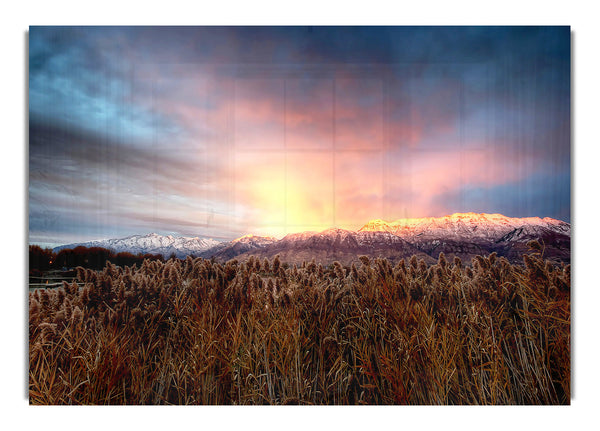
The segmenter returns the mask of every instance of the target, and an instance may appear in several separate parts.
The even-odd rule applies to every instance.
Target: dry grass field
[[[513,265],[494,255],[476,258],[466,266],[458,258],[449,263],[442,254],[435,266],[413,258],[393,265],[386,260],[361,257],[362,264],[345,267],[337,263],[327,267],[310,262],[293,268],[274,260],[219,263],[198,259],[158,261],[145,260],[141,265],[118,267],[109,262],[100,272],[78,267],[76,280],[56,289],[39,289],[29,292],[29,398],[31,404],[394,404],[570,404],[570,266],[552,264],[541,257],[538,243],[532,243],[532,253],[524,257],[523,265]]]

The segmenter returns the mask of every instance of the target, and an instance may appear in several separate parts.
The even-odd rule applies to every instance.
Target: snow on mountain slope
[[[210,238],[188,237],[176,237],[169,235],[165,236],[154,233],[144,235],[135,235],[123,238],[92,241],[89,242],[70,244],[57,247],[52,251],[57,252],[63,249],[72,248],[79,246],[90,247],[101,247],[109,249],[115,252],[129,252],[133,254],[141,253],[160,254],[167,258],[173,253],[178,257],[184,257],[188,255],[197,255],[206,250],[221,243]]]
[[[127,251],[134,254],[143,253],[160,254],[168,258],[172,253],[181,258],[190,255],[226,261],[233,258],[245,259],[251,255],[272,258],[278,254],[283,261],[297,263],[314,258],[321,263],[330,263],[336,260],[346,264],[354,261],[362,254],[385,257],[395,260],[416,255],[428,262],[437,259],[440,252],[467,260],[476,255],[483,255],[495,252],[516,262],[520,261],[522,254],[527,251],[527,242],[533,239],[543,240],[546,256],[565,261],[570,260],[570,242],[571,224],[558,220],[538,217],[514,218],[496,214],[457,213],[448,216],[405,219],[388,222],[378,219],[370,221],[357,231],[334,228],[327,229],[321,232],[308,232],[291,233],[280,239],[249,234],[228,242],[218,242],[211,239],[164,236],[156,234],[138,235],[122,238],[67,245],[55,248],[55,252],[65,248],[73,248],[78,245],[104,247],[116,252]]]
[[[260,258],[273,259],[277,254],[283,262],[299,264],[314,259],[319,263],[326,264],[338,261],[346,265],[359,262],[359,256],[364,255],[375,257],[385,257],[394,261],[415,255],[429,263],[436,262],[433,258],[424,253],[400,237],[387,232],[357,232],[336,228],[332,228],[319,232],[304,232],[297,234],[289,234],[279,241],[273,243],[262,248],[241,254],[237,258],[243,260],[253,255]]]
[[[257,250],[265,247],[278,241],[277,238],[260,236],[249,234],[229,242],[222,243],[210,248],[199,254],[200,257],[209,258],[214,258],[218,260],[228,260],[234,258],[240,254]]]
[[[455,213],[444,217],[433,217],[400,219],[392,222],[386,222],[382,220],[373,220],[364,225],[358,232],[372,232],[379,231],[392,233],[409,241],[440,240],[445,240],[484,242],[494,242],[514,231],[520,229],[530,235],[539,234],[548,230],[561,234],[570,235],[570,224],[565,222],[549,218],[542,219],[538,217],[518,218],[507,217],[500,214]]]
[[[272,243],[277,241],[277,238],[264,236],[259,236],[250,234],[237,238],[230,242],[233,244],[245,244],[256,247],[261,247]]]

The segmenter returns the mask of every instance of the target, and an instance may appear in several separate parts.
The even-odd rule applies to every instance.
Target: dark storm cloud
[[[218,175],[219,166],[203,155],[183,151],[165,150],[149,145],[133,146],[109,139],[105,136],[42,121],[32,116],[30,120],[29,136],[30,144],[29,183],[30,227],[32,231],[45,230],[72,233],[79,227],[81,233],[91,231],[102,232],[120,225],[122,230],[136,228],[136,218],[127,219],[124,214],[136,211],[150,219],[155,216],[157,220],[152,226],[152,230],[160,230],[159,215],[169,211],[162,205],[180,210],[178,200],[192,200],[182,205],[187,209],[196,207],[199,212],[205,209],[207,194],[206,189],[208,179]],[[197,198],[204,198],[201,203],[197,202]]]
[[[98,135],[71,127],[67,128],[55,123],[46,123],[31,117],[29,130],[30,144],[30,172],[34,180],[38,173],[48,169],[51,175],[57,175],[64,174],[65,179],[70,173],[70,166],[74,167],[78,174],[86,175],[86,171],[96,172],[100,169],[109,175],[123,174],[134,178],[138,178],[143,182],[145,172],[152,172],[155,180],[161,183],[171,181],[181,181],[180,177],[173,176],[173,172],[189,172],[198,167],[198,163],[193,154],[178,154],[176,150],[170,149],[166,151],[151,145],[137,147],[121,142],[109,139],[105,136]]]

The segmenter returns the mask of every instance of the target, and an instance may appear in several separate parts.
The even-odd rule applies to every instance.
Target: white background
[[[2,153],[0,171],[2,175],[2,292],[2,378],[0,382],[2,418],[5,429],[176,429],[180,428],[303,429],[385,429],[410,428],[446,430],[459,429],[588,429],[597,427],[599,357],[598,317],[600,313],[598,300],[600,259],[596,258],[600,217],[598,183],[599,166],[597,129],[600,122],[598,103],[599,49],[598,14],[591,2],[541,1],[422,1],[411,3],[375,1],[356,1],[332,2],[306,0],[301,2],[275,1],[218,2],[142,1],[106,0],[99,2],[49,0],[41,1],[3,2],[1,23],[1,97]],[[30,407],[26,398],[27,382],[26,258],[27,248],[27,60],[26,33],[29,25],[107,25],[121,25],[307,25],[568,25],[572,26],[573,46],[572,116],[573,180],[572,209],[574,270],[573,293],[572,405],[564,407],[271,407],[249,408],[215,407]]]

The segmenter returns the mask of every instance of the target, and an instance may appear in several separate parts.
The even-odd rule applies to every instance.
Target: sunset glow
[[[570,42],[569,27],[443,28],[398,27],[180,28],[97,28],[31,27],[29,42],[30,158],[29,217],[31,242],[48,245],[153,232],[229,240],[249,233],[281,237],[288,233],[337,227],[356,230],[370,220],[438,216],[462,212],[500,213],[512,217],[540,216],[570,221]]]

